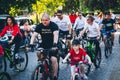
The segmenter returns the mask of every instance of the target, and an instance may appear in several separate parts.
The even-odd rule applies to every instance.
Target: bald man
[[[41,42],[40,47],[44,48],[45,49],[51,49],[49,53],[49,54],[52,64],[54,75],[53,73],[54,78],[53,76],[54,79],[52,80],[57,80],[58,65],[58,60],[57,62],[58,58],[57,60],[58,54],[57,56],[58,50],[57,46],[58,40],[58,27],[56,23],[55,25],[55,23],[50,21],[50,19],[49,15],[45,13],[45,14],[42,15],[42,19],[41,20],[42,22],[38,25],[37,26],[34,33],[33,33],[30,44],[33,45],[34,40],[37,35],[40,34],[42,39],[42,44]],[[37,50],[37,56],[41,55],[40,54],[39,50],[38,52]],[[38,59],[39,61],[39,56]]]

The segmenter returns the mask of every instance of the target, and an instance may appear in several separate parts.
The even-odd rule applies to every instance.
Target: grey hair
[[[50,18],[49,14],[45,13],[42,15],[42,18],[45,18],[50,19]]]

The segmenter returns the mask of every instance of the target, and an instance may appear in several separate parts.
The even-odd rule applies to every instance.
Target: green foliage
[[[38,13],[38,14],[46,12],[50,13],[50,15],[53,15],[54,12],[57,11],[59,6],[63,6],[63,11],[66,13],[68,13],[72,11],[73,10],[78,11],[82,10],[82,12],[91,11],[99,10],[102,11],[107,11],[111,10],[116,11],[120,11],[120,0],[107,0],[109,1],[103,0],[0,0],[0,14],[11,14],[15,16],[19,14],[20,12],[25,10],[29,12],[30,12],[34,11]]]
[[[40,14],[40,13],[49,12],[47,13],[52,14],[56,11],[57,11],[59,6],[64,6],[64,0],[38,0],[35,5],[34,3],[32,6],[33,11],[35,11]]]

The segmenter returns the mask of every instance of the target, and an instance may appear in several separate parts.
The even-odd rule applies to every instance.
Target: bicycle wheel
[[[92,66],[88,64],[84,64],[85,74],[88,75],[89,75],[91,67]]]
[[[108,50],[111,55],[112,53],[112,43],[110,39],[108,42]]]
[[[44,66],[42,65],[37,65],[35,69],[32,74],[31,79],[31,80],[53,80],[49,78],[50,79],[48,79],[48,75],[46,71]]]
[[[27,52],[21,51],[23,52],[19,52],[18,55],[18,59],[14,62],[16,63],[15,66],[20,72],[24,71],[26,68],[28,64],[28,56]]]
[[[2,56],[1,55],[0,62],[0,72],[2,72],[6,71],[7,67],[6,61],[4,57]]]
[[[98,49],[95,51],[97,52],[95,58],[95,67],[98,68],[100,67],[101,59],[101,50],[99,46]]]
[[[80,80],[79,76],[77,75],[75,75],[74,80]]]
[[[11,78],[9,74],[5,72],[1,72],[3,73],[0,73],[0,80],[11,80]]]
[[[105,43],[105,56],[107,59],[109,55],[110,55],[108,47],[109,46],[108,39]]]
[[[118,41],[120,45],[120,36],[119,34],[119,38]]]

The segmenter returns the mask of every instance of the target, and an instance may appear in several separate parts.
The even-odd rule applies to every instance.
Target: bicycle
[[[4,53],[2,61],[3,60],[2,64],[3,62],[3,67],[5,71],[7,69],[6,58],[7,58],[10,63],[10,68],[14,68],[13,67],[17,69],[17,70],[21,72],[25,70],[27,66],[28,62],[28,57],[27,53],[23,51],[23,52],[18,53],[18,57],[16,60],[15,57],[13,46],[12,48],[8,43],[8,38],[5,36],[6,37],[2,37],[0,40],[0,46],[1,44],[3,48],[4,47],[3,49]]]
[[[10,75],[6,72],[1,72],[0,75],[0,80],[11,80],[11,79]]]
[[[84,76],[82,76],[80,71],[79,68],[80,66],[78,65],[84,64],[84,66],[85,74],[88,75],[90,71],[91,65],[90,66],[86,60],[82,60],[84,61],[80,61],[79,63],[70,62],[68,63],[73,65],[74,63],[75,67],[74,71],[75,73],[73,79],[74,80],[84,80]],[[62,63],[63,63],[63,62],[62,61]]]
[[[112,52],[112,47],[111,36],[111,32],[107,32],[107,40],[104,42],[105,46],[105,57],[108,58],[108,57]]]
[[[53,70],[51,65],[52,63],[49,56],[49,49],[38,48],[38,49],[40,52],[38,63],[38,64],[32,74],[31,79],[32,80],[53,80]],[[59,74],[59,69],[58,72]]]
[[[96,44],[98,40],[95,38],[88,38],[86,39],[85,38],[83,44],[82,42],[83,47],[88,55],[89,55],[91,59],[94,64],[95,67],[98,68],[100,67],[101,59],[101,49],[98,45],[97,47],[98,44]],[[86,44],[88,45],[84,45],[84,42],[88,43]],[[85,41],[85,40],[86,40],[86,41]]]

